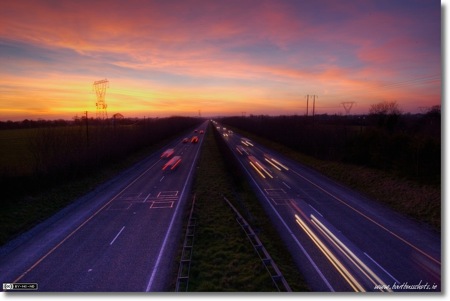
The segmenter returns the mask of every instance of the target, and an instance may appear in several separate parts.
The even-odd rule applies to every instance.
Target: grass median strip
[[[196,194],[196,201],[194,213],[197,222],[196,224],[195,245],[193,250],[189,286],[189,291],[207,291],[220,292],[229,291],[252,292],[277,291],[270,276],[238,223],[232,210],[223,200],[224,194],[232,201],[241,198],[249,202],[256,202],[252,207],[252,214],[264,238],[264,244],[269,240],[272,249],[276,248],[275,256],[271,254],[294,291],[303,291],[307,290],[298,271],[294,269],[288,253],[276,233],[265,229],[272,228],[269,220],[265,215],[262,208],[257,206],[257,201],[250,191],[249,187],[241,186],[237,192],[233,178],[228,169],[218,146],[215,140],[212,127],[210,127],[206,134],[193,189]],[[271,249],[266,246],[270,254]]]

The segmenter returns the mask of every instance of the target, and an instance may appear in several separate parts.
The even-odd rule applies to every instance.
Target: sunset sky
[[[94,116],[96,111],[96,98],[92,82],[103,79],[109,80],[106,96],[109,116],[119,112],[126,117],[160,117],[172,115],[198,116],[200,109],[202,116],[254,114],[306,114],[306,95],[316,95],[316,114],[344,114],[342,102],[355,102],[351,114],[367,113],[371,104],[383,101],[396,101],[403,112],[418,112],[419,108],[441,104],[441,2],[434,0],[235,0],[227,1],[187,0],[69,1],[59,0],[0,1],[0,120],[45,119],[70,119],[87,111]]]

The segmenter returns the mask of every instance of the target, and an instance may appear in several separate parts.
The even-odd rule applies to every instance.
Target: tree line
[[[402,114],[395,104],[378,104],[371,107],[369,114],[365,115],[351,115],[347,116],[331,115],[301,116],[267,116],[231,117],[221,118],[223,123],[282,144],[302,153],[324,160],[331,160],[374,168],[386,171],[403,178],[417,181],[424,184],[440,185],[441,171],[441,111],[440,106],[433,107],[423,114]]]

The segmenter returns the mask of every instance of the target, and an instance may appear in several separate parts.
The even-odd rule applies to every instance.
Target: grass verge
[[[252,220],[247,220],[254,229],[258,229],[260,239],[279,267],[291,287],[295,291],[307,291],[308,289],[302,277],[296,269],[292,259],[271,224],[249,186],[244,185],[236,185],[234,174],[228,169],[214,136],[213,129],[211,125],[206,134],[194,183],[193,191],[196,195],[194,214],[196,221],[196,226],[189,284],[189,291],[220,292],[228,291],[251,292],[260,292],[275,291],[276,289],[269,275],[245,234],[236,221],[233,211],[228,206],[223,199],[224,194],[230,201],[235,203],[246,204],[248,211],[252,216]]]

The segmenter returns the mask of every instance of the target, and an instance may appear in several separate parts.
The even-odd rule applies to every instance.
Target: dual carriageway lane
[[[154,155],[141,167],[139,175],[134,174],[120,182],[122,187],[114,187],[97,194],[39,233],[12,252],[3,256],[0,262],[0,277],[2,282],[38,283],[40,291],[114,291],[119,292],[142,291],[166,291],[170,277],[182,226],[182,213],[187,200],[192,179],[203,138],[199,131],[206,131],[206,121],[192,135],[198,136],[199,140],[193,144],[179,139],[166,146],[173,150],[169,158],[161,155],[162,151]],[[174,157],[182,158],[176,167],[163,168]]]
[[[439,234],[323,176],[316,172],[226,129],[217,122],[215,126],[241,166],[280,233],[305,277],[314,291],[412,291],[405,289],[406,285],[423,285],[418,291],[441,291],[441,240]]]
[[[39,291],[164,291],[167,287],[167,281],[175,253],[174,247],[182,229],[181,213],[184,207],[203,136],[199,133],[199,142],[194,144],[178,139],[144,162],[138,175],[131,173],[112,186],[100,191],[70,210],[58,220],[40,230],[12,252],[3,253],[0,262],[0,281],[5,282],[35,282],[39,284]],[[430,291],[441,291],[441,241],[438,234],[342,186],[303,166],[234,133],[230,134],[221,127],[220,132],[246,174],[286,244],[313,291],[392,291],[392,284],[425,284],[438,287]],[[167,147],[173,149],[172,158],[179,156],[183,159],[174,170],[163,167],[171,159],[159,157]],[[206,130],[207,121],[198,130]]]

